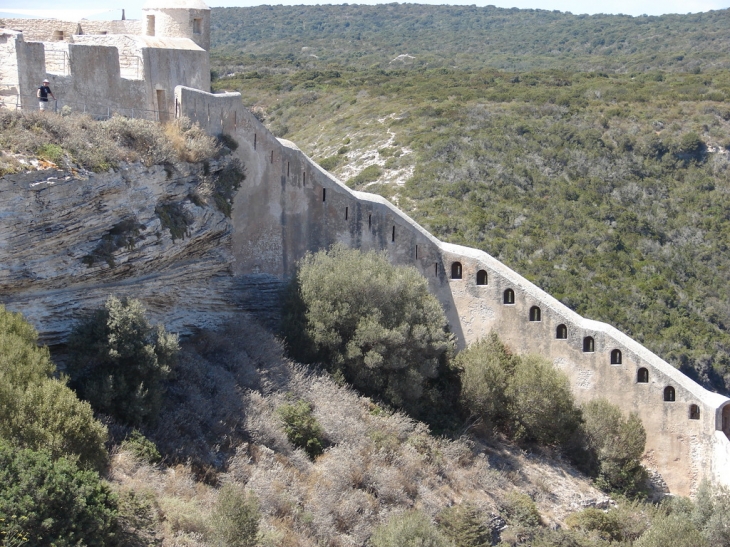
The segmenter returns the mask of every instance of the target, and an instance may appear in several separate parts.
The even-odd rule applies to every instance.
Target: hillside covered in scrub
[[[213,10],[213,89],[240,91],[244,101],[276,135],[289,139],[351,187],[385,195],[440,239],[485,250],[582,315],[614,325],[705,386],[720,393],[730,393],[730,315],[727,271],[730,144],[730,81],[724,68],[730,57],[718,33],[729,13],[725,11],[656,17],[580,16],[544,11],[405,5],[230,8]]]

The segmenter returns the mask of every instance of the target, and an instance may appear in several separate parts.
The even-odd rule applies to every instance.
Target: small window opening
[[[460,262],[453,262],[451,268],[451,278],[457,280],[462,279],[462,266]]]
[[[556,330],[556,338],[559,339],[567,339],[568,337],[568,333],[566,325],[563,324],[559,324]]]
[[[418,259],[418,247],[416,244],[415,249],[415,258]]]
[[[57,30],[53,32],[52,40],[55,41],[63,41],[64,39],[64,31],[62,30]]]
[[[699,420],[700,418],[700,410],[699,406],[695,404],[691,404],[689,408],[689,419],[694,420]]]
[[[323,188],[322,191],[322,201],[325,202],[326,200],[326,188]]]
[[[649,381],[649,374],[647,369],[642,367],[638,369],[637,374],[637,383],[648,383]]]
[[[395,226],[393,226],[392,229],[392,237],[391,241],[394,242],[395,240]]]
[[[290,162],[287,162],[287,177],[289,177],[290,173]]]
[[[595,345],[594,340],[592,337],[588,336],[583,338],[583,352],[587,353],[591,353],[595,351]]]
[[[100,35],[107,35],[108,33],[108,31],[104,31],[106,30],[102,31],[101,30]]]
[[[530,308],[529,313],[529,320],[532,322],[540,322],[541,320],[541,310],[538,306],[534,306]]]
[[[348,213],[349,207],[346,207],[345,210],[345,220],[348,220]]]
[[[506,304],[514,304],[515,302],[515,298],[514,291],[511,289],[506,289],[503,294],[503,303]]]
[[[370,213],[368,216],[368,227],[371,228],[372,226],[372,216]]]
[[[303,173],[303,186],[306,186],[306,173]]]
[[[254,141],[253,146],[255,151],[257,148],[257,134],[254,134]]]
[[[435,276],[438,276],[439,272],[439,270],[438,263],[435,263]]]
[[[488,276],[486,271],[484,270],[480,270],[477,272],[477,276],[476,281],[477,285],[487,285],[488,283]]]
[[[194,18],[193,21],[193,34],[201,34],[202,32],[202,19],[198,18]]]
[[[613,365],[618,365],[622,364],[622,354],[620,350],[616,349],[615,349],[611,351],[610,358],[610,363]]]
[[[675,389],[671,386],[667,386],[664,390],[664,401],[667,402],[674,402],[675,400]]]
[[[274,151],[272,150],[270,154],[270,163],[274,164]]]
[[[147,19],[146,34],[148,36],[155,36],[155,16],[153,15],[147,15]]]

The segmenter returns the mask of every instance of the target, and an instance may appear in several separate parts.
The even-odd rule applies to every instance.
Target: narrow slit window
[[[270,163],[274,164],[274,151],[272,150],[270,154]]]
[[[418,247],[416,244],[415,249],[415,258],[418,259]]]
[[[391,241],[394,242],[395,240],[395,226],[393,226],[392,229],[392,236]]]
[[[487,285],[488,283],[488,276],[486,271],[484,270],[480,270],[477,272],[477,276],[476,281],[477,285]]]
[[[637,374],[637,383],[648,383],[649,381],[649,374],[647,369],[642,367],[638,369]]]
[[[699,420],[700,418],[700,410],[699,406],[695,404],[691,404],[689,408],[689,419],[694,420]]]
[[[583,340],[583,352],[586,353],[593,353],[595,350],[595,343],[593,337],[589,336],[585,336]]]
[[[503,303],[506,304],[514,304],[515,302],[515,295],[513,290],[511,289],[506,289],[503,294]]]
[[[326,188],[323,188],[322,191],[322,201],[325,202],[326,200]]]
[[[438,263],[435,263],[435,276],[438,276],[439,272]]]
[[[532,322],[540,322],[541,320],[541,310],[540,308],[536,306],[532,306],[529,311],[529,320]]]
[[[622,364],[622,354],[620,350],[616,349],[615,349],[611,351],[610,362],[613,365],[618,365]]]
[[[254,134],[254,143],[253,145],[255,151],[257,148],[257,134]]]
[[[370,213],[368,216],[368,227],[371,228],[372,226],[372,216]]]
[[[664,401],[667,402],[674,402],[676,397],[675,393],[675,389],[671,386],[667,386],[664,390]]]
[[[453,262],[451,268],[451,278],[454,279],[458,280],[462,279],[462,266],[460,262]]]
[[[306,174],[304,171],[303,176],[303,186],[306,186]]]
[[[563,324],[559,324],[556,330],[556,338],[559,339],[563,339],[563,340],[568,338],[568,335],[567,326]]]
[[[345,220],[348,220],[348,215],[349,207],[346,207],[345,210]]]
[[[290,173],[290,162],[287,162],[287,177],[289,177]]]

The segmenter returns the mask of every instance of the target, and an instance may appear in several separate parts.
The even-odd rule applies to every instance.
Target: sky
[[[418,0],[418,3],[431,4],[440,4],[493,5],[505,8],[511,7],[556,10],[578,14],[588,14],[603,13],[635,15],[658,15],[670,13],[693,13],[730,8],[730,0],[607,0],[586,2],[585,0],[488,0],[480,2],[473,0]],[[81,18],[96,19],[120,19],[123,7],[127,19],[141,19],[141,8],[146,0],[108,0],[102,3],[107,7],[99,9],[99,0],[36,0],[31,4],[27,0],[0,0],[0,16],[21,17],[25,16],[54,17],[69,20],[77,20]],[[208,0],[208,5],[212,7],[249,6],[267,4],[275,5],[280,4],[294,5],[309,4],[340,4],[346,2],[364,4],[385,3],[381,0],[273,0],[269,1],[253,0]],[[30,4],[31,9],[26,8]]]

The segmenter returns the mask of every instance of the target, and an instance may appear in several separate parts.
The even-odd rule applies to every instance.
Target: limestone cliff
[[[52,345],[62,342],[74,320],[82,313],[97,306],[110,294],[134,296],[143,300],[154,319],[163,320],[170,330],[185,334],[199,327],[214,327],[233,313],[246,307],[246,287],[231,275],[231,221],[216,203],[215,182],[235,162],[229,156],[206,164],[180,164],[148,167],[140,163],[126,164],[102,174],[52,169],[9,175],[0,179],[0,301],[10,309],[22,311],[39,330],[42,342]],[[266,307],[266,299],[257,298],[257,305]]]

